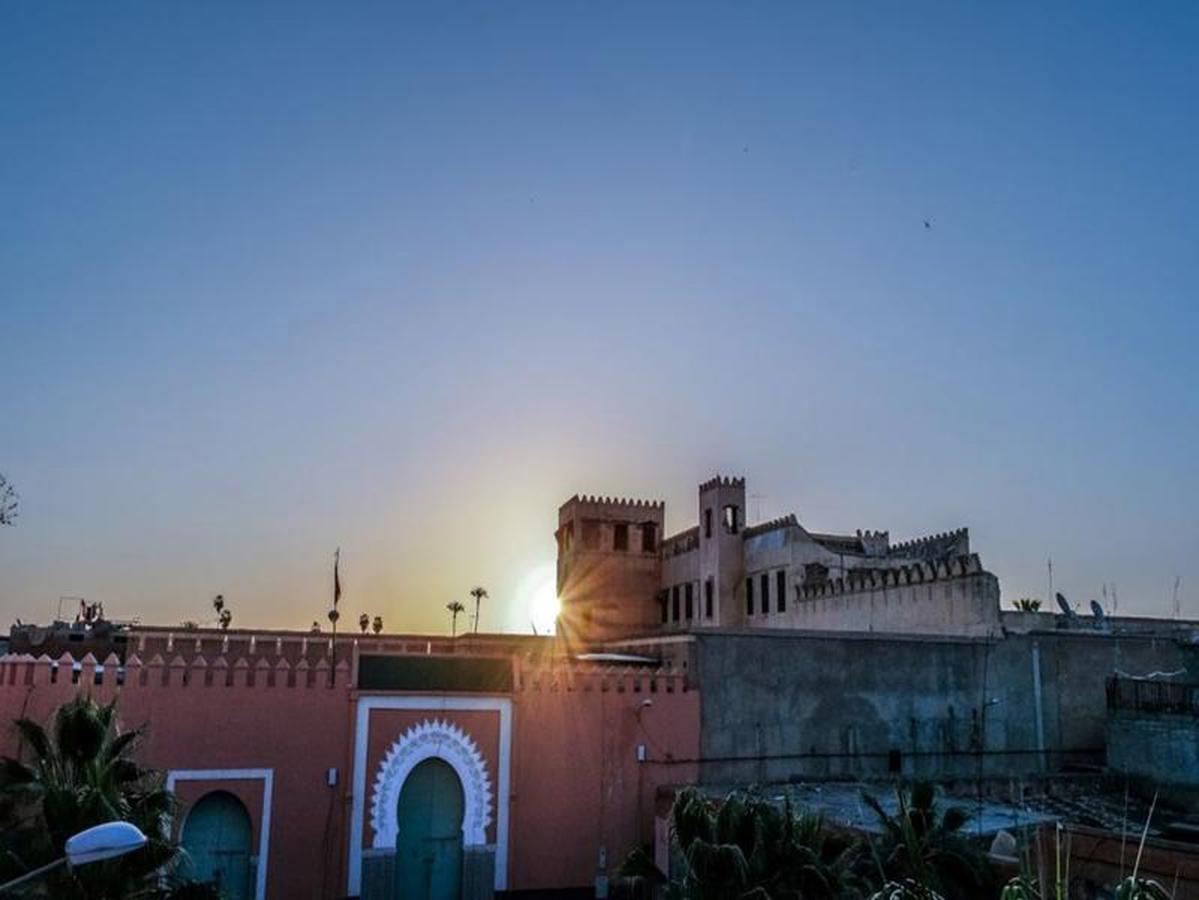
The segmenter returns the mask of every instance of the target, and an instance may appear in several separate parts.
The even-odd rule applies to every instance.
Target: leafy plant
[[[875,864],[887,881],[902,885],[915,884],[952,900],[973,900],[993,891],[991,871],[983,850],[968,838],[963,830],[970,816],[961,806],[938,807],[934,786],[919,781],[908,790],[897,786],[896,795],[898,809],[895,815],[888,814],[878,800],[865,794],[863,800],[874,812],[884,832],[874,844]]]
[[[1115,900],[1172,900],[1171,894],[1157,881],[1150,879],[1142,879],[1130,874],[1118,884],[1115,893]]]
[[[727,900],[733,898],[764,900],[829,900],[860,897],[859,880],[853,872],[858,843],[832,834],[819,816],[795,812],[788,798],[779,806],[751,792],[734,792],[717,804],[695,789],[687,789],[677,796],[672,815],[672,831],[683,865],[683,875],[673,885],[675,895],[692,900]]]
[[[137,764],[132,754],[142,736],[141,730],[122,731],[117,727],[115,705],[102,705],[80,696],[57,709],[50,732],[28,718],[13,723],[28,750],[27,761],[11,758],[0,760],[0,795],[5,801],[0,812],[0,825],[7,845],[2,868],[10,878],[60,857],[67,839],[82,830],[107,821],[122,820],[135,824],[149,839],[145,847],[123,857],[70,870],[58,869],[43,882],[50,896],[105,900],[170,897],[177,890],[190,889],[186,882],[167,887],[162,880],[179,855],[179,846],[167,837],[176,802],[158,774]]]
[[[930,889],[910,879],[906,879],[901,882],[888,882],[881,889],[870,896],[869,900],[942,900],[938,894]]]

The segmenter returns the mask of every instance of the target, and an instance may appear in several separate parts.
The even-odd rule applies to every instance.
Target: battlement
[[[575,494],[563,505],[576,504],[584,504],[598,506],[654,510],[663,510],[665,506],[665,501],[591,495],[583,495]]]
[[[798,599],[805,600],[858,593],[932,582],[941,582],[952,579],[986,573],[977,554],[968,554],[945,561],[917,563],[913,565],[889,569],[873,569],[851,572],[844,577],[813,584],[805,583],[796,587]]]
[[[550,693],[597,692],[664,694],[688,693],[689,686],[686,674],[669,666],[651,667],[596,665],[563,662],[559,664],[518,665],[513,690],[519,693]]]
[[[700,484],[699,489],[700,493],[720,487],[744,488],[747,480],[743,477],[723,477],[717,474],[716,476]]]
[[[787,527],[798,526],[798,522],[797,517],[793,514],[789,514],[769,521],[748,527],[742,533],[745,540],[761,534]]]
[[[699,526],[694,526],[686,530],[671,536],[662,542],[662,552],[664,557],[672,557],[699,550]]]
[[[334,667],[328,658],[322,657],[312,666],[303,658],[294,666],[281,656],[274,664],[260,656],[253,663],[245,657],[238,657],[231,663],[224,655],[211,659],[199,654],[187,660],[177,655],[168,663],[160,653],[144,662],[134,653],[122,665],[115,654],[110,654],[102,664],[90,653],[77,660],[68,652],[56,659],[40,656],[7,654],[0,658],[0,686],[28,686],[51,685],[131,690],[165,687],[186,688],[242,687],[277,688],[346,688],[350,687],[351,669],[349,661],[342,658]]]
[[[122,665],[115,654],[111,654],[101,663],[90,653],[78,660],[67,652],[55,660],[46,655],[6,654],[0,658],[0,689],[42,687],[59,690],[65,695],[93,691],[108,699],[120,692],[167,688],[186,691],[226,688],[251,688],[275,690],[350,688],[352,667],[344,658],[334,666],[324,656],[311,666],[305,658],[294,665],[281,656],[273,662],[262,656],[257,659],[195,656],[189,660],[177,655],[168,661],[159,653],[145,661],[134,654]],[[686,693],[689,689],[685,673],[668,666],[616,666],[551,660],[515,661],[514,692],[547,692]]]
[[[968,547],[969,528],[960,528],[942,533],[918,538],[890,546],[889,555],[896,556],[934,557],[949,554],[960,541]]]

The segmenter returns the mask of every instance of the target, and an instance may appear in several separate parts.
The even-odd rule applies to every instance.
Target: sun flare
[[[532,627],[540,634],[554,634],[556,621],[561,606],[556,593],[556,568],[551,562],[531,570],[522,581],[518,595],[526,614],[526,618]]]

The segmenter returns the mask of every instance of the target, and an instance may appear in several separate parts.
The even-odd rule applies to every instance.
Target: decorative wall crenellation
[[[612,497],[593,495],[583,495],[575,494],[568,502],[609,506],[659,510],[664,509],[664,501],[654,500],[645,500],[633,498]]]
[[[564,692],[599,692],[663,694],[684,693],[689,689],[685,674],[675,669],[665,668],[597,666],[583,666],[566,664],[518,668],[515,684],[515,692],[549,693]]]
[[[744,477],[736,477],[720,476],[718,475],[702,483],[699,487],[700,493],[719,487],[745,488],[746,480]]]
[[[102,664],[90,653],[77,661],[69,652],[58,657],[6,654],[0,658],[0,686],[65,685],[118,688],[122,689],[246,687],[267,688],[349,688],[352,670],[348,660],[341,659],[334,665],[323,656],[314,666],[303,658],[294,666],[282,657],[273,664],[261,656],[253,663],[243,656],[231,662],[222,655],[210,661],[205,656],[195,656],[189,661],[177,655],[168,662],[158,653],[145,662],[135,653],[122,664],[115,654],[110,654]]]
[[[806,583],[796,586],[797,596],[803,600],[939,581],[984,573],[978,554],[968,554],[946,561],[922,563],[887,569],[873,569],[850,573],[845,576],[816,583]]]
[[[929,552],[935,553],[956,543],[961,540],[968,539],[968,528],[963,527],[955,530],[913,539],[890,546],[889,551],[892,556],[919,556]]]

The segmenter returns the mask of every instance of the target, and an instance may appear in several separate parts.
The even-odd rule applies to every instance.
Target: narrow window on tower
[[[628,546],[629,531],[627,523],[619,523],[614,525],[614,549],[617,551],[628,551]]]
[[[739,530],[739,510],[737,506],[729,504],[723,507],[723,526],[725,531],[731,534],[736,534]]]
[[[752,576],[746,579],[746,615],[751,617],[754,613],[754,582]]]
[[[786,612],[786,570],[779,570],[776,575],[777,583],[777,591],[776,604],[778,612]]]
[[[761,590],[761,610],[764,615],[770,612],[769,604],[769,577],[768,573],[762,573],[760,578]]]
[[[705,591],[705,615],[707,619],[712,619],[714,614],[714,583],[712,578],[707,578],[704,585]]]
[[[711,538],[712,534],[712,510],[709,508],[704,510],[704,534],[705,538]]]
[[[685,586],[685,612],[687,620],[692,620],[694,617],[693,592],[693,584],[689,581]]]
[[[656,551],[656,527],[654,523],[645,523],[641,526],[642,542],[642,552],[651,553]]]
[[[672,589],[672,613],[673,621],[677,622],[680,621],[680,595],[679,586],[675,585]]]

